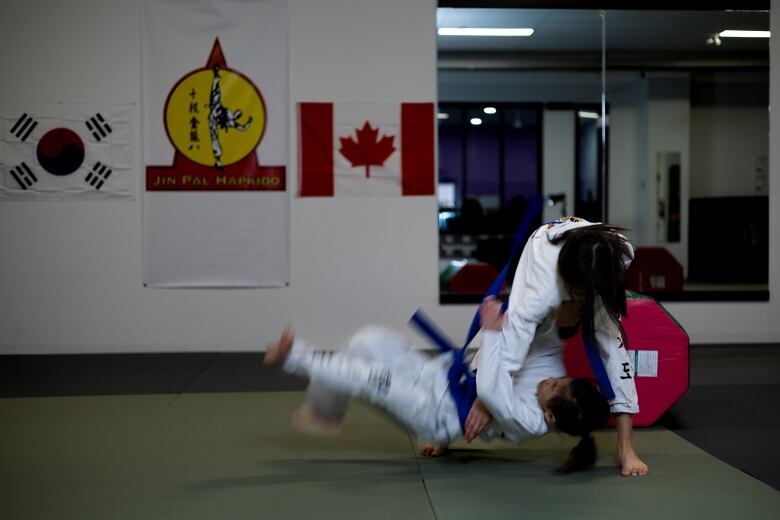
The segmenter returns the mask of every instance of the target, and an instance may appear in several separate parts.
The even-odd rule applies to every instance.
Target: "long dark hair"
[[[570,452],[567,460],[555,473],[566,474],[592,467],[596,459],[596,448],[594,438],[590,435],[593,430],[603,427],[607,423],[610,411],[608,402],[595,386],[585,379],[577,378],[571,381],[569,395],[553,397],[548,404],[549,409],[555,418],[555,426],[561,431],[576,437],[581,437],[580,441]]]
[[[568,293],[579,292],[585,297],[586,309],[593,311],[595,299],[599,297],[612,320],[619,325],[619,318],[626,315],[627,311],[625,288],[625,258],[632,258],[632,250],[626,239],[620,233],[626,229],[606,224],[595,224],[575,228],[561,234],[550,240],[554,244],[563,243],[558,258],[558,271]]]

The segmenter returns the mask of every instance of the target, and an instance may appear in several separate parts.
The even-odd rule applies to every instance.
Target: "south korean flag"
[[[47,200],[116,198],[134,199],[135,194],[133,178],[133,104],[0,104],[0,200]]]

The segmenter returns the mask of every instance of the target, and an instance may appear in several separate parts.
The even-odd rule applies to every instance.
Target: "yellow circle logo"
[[[169,138],[176,149],[194,162],[207,166],[227,166],[244,158],[257,147],[264,133],[266,120],[265,106],[259,91],[249,80],[240,74],[215,67],[195,71],[181,79],[169,96],[165,110],[165,125]]]

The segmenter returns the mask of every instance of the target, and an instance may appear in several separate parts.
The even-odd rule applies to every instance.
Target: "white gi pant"
[[[420,441],[446,443],[463,436],[455,403],[449,392],[447,372],[452,362],[452,354],[442,354],[431,358],[413,348],[412,344],[400,334],[384,328],[372,326],[362,329],[349,340],[346,351],[317,351],[297,340],[283,366],[284,370],[290,373],[309,377],[308,402],[316,416],[340,422],[346,414],[350,397],[358,397],[386,411],[406,427],[413,431]]]

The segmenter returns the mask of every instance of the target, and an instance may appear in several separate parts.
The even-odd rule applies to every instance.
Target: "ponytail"
[[[567,461],[560,467],[555,470],[555,474],[566,474],[591,468],[594,464],[596,460],[596,447],[594,438],[589,433],[582,437],[578,444],[570,451]]]
[[[547,404],[555,419],[555,425],[562,432],[575,436],[581,437],[580,442],[570,451],[567,461],[555,472],[559,474],[565,474],[590,468],[596,462],[596,444],[590,432],[606,425],[609,415],[609,405],[604,397],[593,384],[584,379],[576,378],[571,381],[569,396],[557,396]]]

